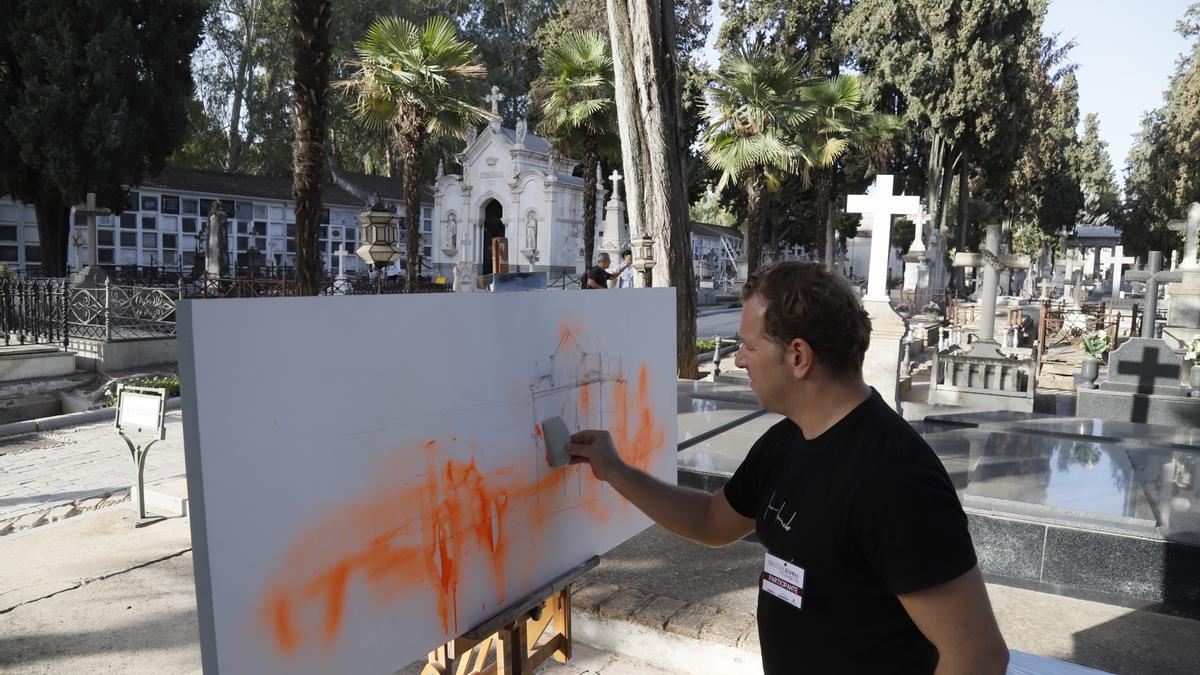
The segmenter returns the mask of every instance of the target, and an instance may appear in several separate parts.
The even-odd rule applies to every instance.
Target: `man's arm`
[[[943,675],[962,673],[1004,673],[1008,662],[1008,651],[993,614],[979,567],[974,567],[966,573],[948,582],[922,590],[897,596],[903,606],[920,631],[938,649],[939,657],[936,674]]]
[[[573,435],[567,450],[572,456],[571,464],[588,463],[596,478],[609,483],[623,496],[662,527],[684,538],[713,547],[724,546],[740,539],[754,530],[755,521],[734,511],[725,497],[722,489],[713,494],[704,491],[667,484],[644,472],[628,465],[620,458],[607,431],[583,431]]]

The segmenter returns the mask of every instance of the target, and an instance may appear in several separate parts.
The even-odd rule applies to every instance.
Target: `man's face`
[[[610,260],[607,258],[601,258],[598,263],[598,266],[602,269],[607,269],[610,264]]]
[[[764,334],[763,321],[765,303],[756,295],[747,299],[744,303],[739,330],[742,343],[735,357],[735,365],[746,370],[759,403],[772,412],[780,412],[779,408],[794,384],[790,369],[785,363],[783,347]]]
[[[623,256],[623,260],[626,265],[628,265],[632,264],[632,254],[627,254]]]

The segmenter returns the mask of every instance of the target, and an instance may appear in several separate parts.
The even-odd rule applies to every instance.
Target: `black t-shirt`
[[[756,521],[756,533],[769,553],[804,570],[800,609],[759,588],[757,616],[764,670],[768,674],[853,672],[886,673],[933,672],[938,652],[917,628],[895,596],[928,588],[959,577],[977,564],[964,513],[946,471],[927,443],[872,390],[872,396],[819,437],[807,441],[796,424],[785,418],[758,440],[724,489],[732,509]]]
[[[609,279],[618,275],[610,274],[598,265],[591,267],[588,273],[588,278],[593,280],[603,288],[608,288]],[[587,288],[591,288],[590,284]]]

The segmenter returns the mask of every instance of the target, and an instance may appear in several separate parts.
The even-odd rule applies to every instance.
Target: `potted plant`
[[[1093,331],[1083,335],[1082,345],[1087,357],[1082,362],[1081,372],[1086,388],[1090,389],[1097,388],[1095,382],[1099,373],[1099,363],[1111,345],[1109,336],[1104,331]]]
[[[1192,362],[1189,382],[1191,389],[1188,396],[1195,397],[1200,397],[1200,335],[1196,335],[1188,344],[1187,351],[1185,355],[1186,359]]]

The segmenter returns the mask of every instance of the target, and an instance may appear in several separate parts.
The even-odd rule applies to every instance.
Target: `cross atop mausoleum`
[[[498,86],[494,85],[491,88],[491,94],[485,97],[485,101],[489,102],[491,106],[491,112],[493,116],[497,116],[499,113],[498,106],[505,98],[504,94],[500,93]]]

